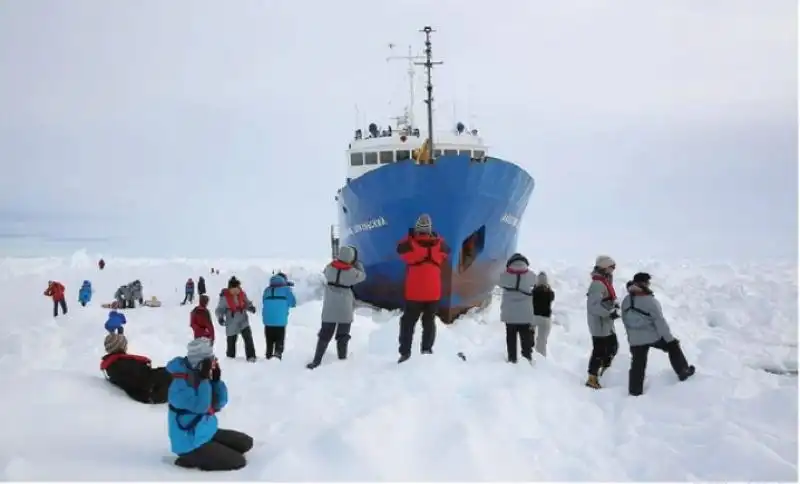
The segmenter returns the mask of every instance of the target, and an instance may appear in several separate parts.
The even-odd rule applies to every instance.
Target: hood
[[[188,373],[193,370],[188,366],[186,357],[175,357],[167,363],[166,368],[167,372],[171,374],[178,373]]]
[[[517,273],[522,273],[527,272],[529,268],[527,263],[521,260],[517,260],[510,263],[507,267],[508,272]]]
[[[280,274],[276,274],[271,277],[269,281],[269,285],[272,287],[276,287],[285,286],[287,285],[287,281],[285,277],[284,276]]]
[[[84,287],[89,286],[91,285],[90,281],[86,280],[84,280],[82,284]]]

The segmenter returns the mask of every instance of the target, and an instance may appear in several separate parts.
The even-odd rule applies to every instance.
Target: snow
[[[588,268],[565,264],[545,265],[556,291],[555,325],[550,336],[549,359],[514,366],[504,362],[504,332],[498,320],[498,303],[439,330],[434,356],[414,355],[408,363],[396,365],[398,314],[357,309],[349,362],[336,361],[331,347],[324,365],[312,372],[303,367],[311,356],[319,323],[322,261],[235,261],[108,259],[105,271],[96,270],[96,257],[80,252],[69,258],[0,259],[0,306],[3,310],[0,344],[0,385],[8,392],[1,405],[5,422],[0,447],[0,478],[7,480],[204,480],[370,480],[681,481],[685,480],[797,481],[797,270],[794,262],[762,264],[662,264],[619,261],[618,292],[631,273],[644,269],[654,274],[656,290],[675,333],[698,372],[694,378],[679,384],[660,351],[651,353],[645,396],[634,398],[626,396],[628,353],[621,328],[621,353],[602,381],[607,387],[596,392],[583,386],[590,343],[583,310]],[[164,307],[127,310],[130,351],[149,355],[157,364],[182,353],[189,339],[188,308],[179,306],[185,279],[204,275],[213,297],[234,272],[256,301],[273,269],[283,269],[295,279],[299,305],[291,317],[284,361],[243,362],[223,359],[223,376],[232,391],[229,405],[219,416],[222,427],[244,430],[257,439],[244,470],[227,473],[189,471],[170,466],[165,407],[136,404],[104,380],[98,368],[107,311],[100,307],[120,284],[140,278],[147,297],[157,295]],[[71,312],[65,317],[51,318],[51,301],[41,295],[49,278],[66,284]],[[90,307],[80,308],[75,299],[82,279],[91,279],[96,290]],[[264,349],[259,316],[252,320],[259,356]],[[465,363],[454,356],[459,350],[468,355]],[[211,266],[222,269],[219,276],[208,274]]]

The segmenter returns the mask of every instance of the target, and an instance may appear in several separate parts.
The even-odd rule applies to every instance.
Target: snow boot
[[[681,382],[685,381],[689,378],[695,374],[695,366],[693,365],[689,365],[686,369],[679,374],[678,377]]]
[[[585,384],[585,386],[595,389],[601,389],[602,387],[599,382],[598,377],[593,375],[589,375]]]
[[[337,355],[339,360],[346,360],[348,353],[348,341],[345,339],[337,340]]]
[[[252,356],[254,357],[249,357],[248,356],[247,361],[253,363],[251,362],[255,362],[257,361],[256,357]]]
[[[433,354],[433,350],[431,349],[422,349],[420,354],[427,355]]]
[[[196,468],[189,460],[184,458],[183,456],[178,456],[174,462],[176,466],[188,469],[191,469]]]
[[[306,365],[306,368],[312,370],[320,366],[320,363],[314,362],[312,361]]]
[[[405,354],[400,356],[397,362],[398,364],[407,361],[410,357],[412,355],[408,354]]]

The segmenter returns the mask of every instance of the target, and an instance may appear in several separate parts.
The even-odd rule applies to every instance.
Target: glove
[[[218,318],[218,324],[221,326],[225,326],[225,322],[224,319],[220,318]]]
[[[248,312],[255,314],[256,312],[256,308],[252,305],[251,305],[247,307]]]
[[[610,319],[613,321],[620,318],[620,316],[617,310],[613,310],[610,315]]]
[[[212,366],[210,380],[214,382],[216,382],[220,381],[221,375],[221,370],[217,361],[216,360]]]
[[[209,379],[212,375],[212,368],[214,363],[213,359],[209,358],[210,359],[203,360],[200,366],[199,375],[201,379]]]

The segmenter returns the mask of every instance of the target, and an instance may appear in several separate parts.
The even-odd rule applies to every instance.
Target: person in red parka
[[[195,339],[203,337],[207,338],[211,340],[212,346],[215,339],[215,329],[213,325],[210,312],[207,308],[209,297],[204,294],[199,297],[199,305],[192,310],[190,314],[190,323]]]
[[[67,315],[67,307],[65,299],[65,289],[64,285],[56,281],[48,281],[48,286],[44,293],[44,295],[52,298],[53,302],[53,316],[57,318],[59,306],[60,307],[63,315]]]
[[[447,259],[450,249],[442,238],[432,230],[432,220],[428,214],[421,214],[417,220],[414,228],[409,230],[409,234],[398,243],[397,252],[407,267],[405,283],[405,307],[400,321],[399,342],[400,364],[410,357],[416,323],[422,317],[422,331],[421,354],[431,354],[436,337],[435,316],[441,296],[441,267]]]

